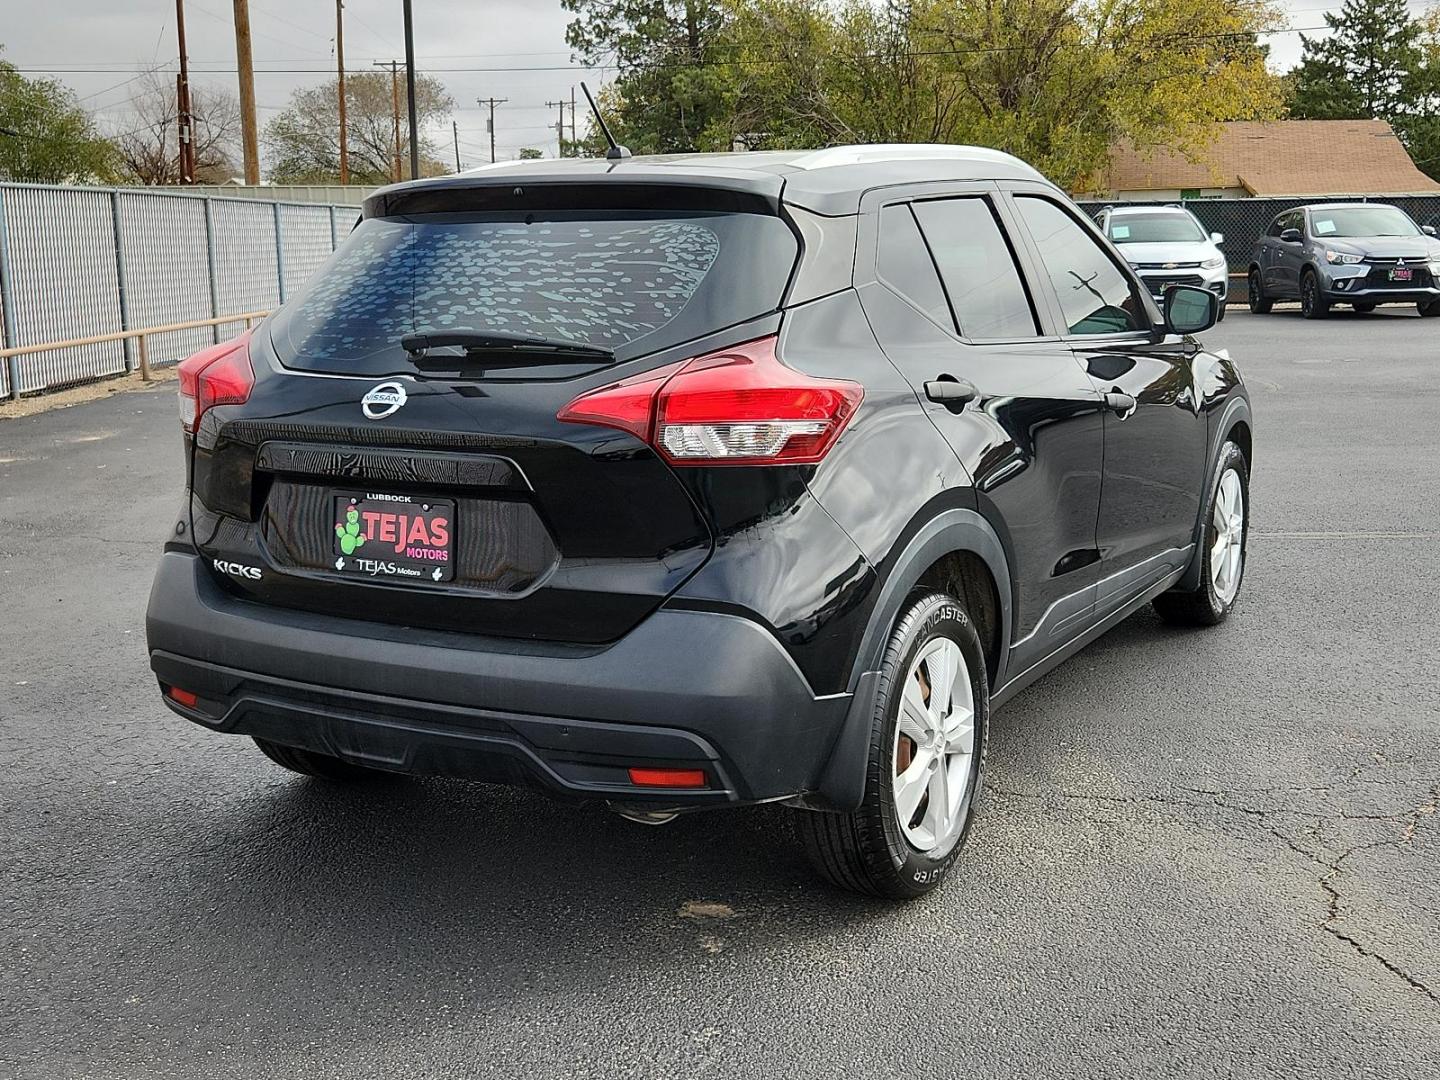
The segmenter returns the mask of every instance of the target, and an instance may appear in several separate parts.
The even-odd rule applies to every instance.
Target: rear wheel
[[[1440,317],[1440,297],[1427,303],[1419,303],[1417,306],[1419,313],[1422,317]]]
[[[1249,274],[1247,291],[1249,310],[1255,314],[1265,314],[1270,313],[1273,307],[1273,301],[1264,295],[1259,268],[1252,268]]]
[[[822,876],[843,889],[894,899],[909,899],[932,891],[944,878],[958,856],[968,832],[983,767],[988,717],[988,683],[983,653],[974,624],[960,603],[946,594],[921,594],[897,623],[883,659],[870,743],[864,799],[854,813],[801,812],[797,827],[811,862]]]
[[[1238,595],[1243,576],[1248,525],[1248,470],[1244,454],[1234,442],[1227,442],[1223,447],[1205,511],[1205,527],[1202,534],[1201,581],[1194,590],[1165,592],[1152,602],[1157,612],[1165,621],[1176,624],[1208,626],[1220,623],[1227,617]]]
[[[1301,284],[1301,304],[1303,316],[1308,319],[1324,319],[1329,313],[1329,304],[1324,299],[1321,293],[1317,275],[1311,270],[1307,270],[1302,277]]]
[[[258,747],[270,760],[295,773],[335,781],[367,780],[388,777],[389,773],[352,764],[335,757],[271,742],[257,737],[254,741]]]

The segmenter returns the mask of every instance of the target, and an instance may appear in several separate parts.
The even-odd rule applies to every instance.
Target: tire
[[[1378,306],[1374,303],[1365,302],[1367,303],[1357,303],[1352,306],[1357,313],[1366,314],[1373,312]]]
[[[1153,606],[1163,620],[1176,625],[1213,626],[1223,622],[1233,608],[1243,581],[1249,520],[1248,485],[1248,467],[1243,453],[1235,443],[1227,441],[1222,448],[1204,507],[1204,527],[1201,551],[1197,555],[1202,560],[1201,581],[1195,590],[1165,592],[1154,599]],[[1235,556],[1227,576],[1217,569],[1217,553],[1223,537],[1216,514],[1227,520],[1229,542],[1225,546],[1225,553]],[[1224,508],[1233,496],[1238,496],[1239,526]]]
[[[341,759],[307,750],[286,746],[255,737],[254,741],[264,755],[277,764],[293,772],[303,775],[333,781],[374,780],[392,775],[383,771],[352,764]]]
[[[1306,319],[1322,319],[1328,317],[1330,305],[1322,296],[1317,276],[1313,271],[1307,269],[1302,276],[1300,289],[1302,313]]]
[[[1225,299],[1221,301],[1218,307],[1216,322],[1217,324],[1224,321],[1226,313],[1227,307]]]
[[[842,889],[895,900],[913,899],[932,891],[944,880],[966,841],[982,779],[988,727],[989,690],[984,655],[974,623],[957,599],[940,593],[917,593],[911,605],[898,620],[882,660],[868,755],[865,791],[861,807],[850,813],[800,811],[796,828],[811,863],[822,877]],[[930,703],[949,663],[956,665],[947,713],[931,712]],[[950,793],[951,812],[947,822],[932,797],[937,790]],[[915,809],[904,823],[896,801],[914,798]],[[906,792],[897,793],[896,780],[913,770],[914,776]],[[963,778],[964,791],[956,797],[952,788]],[[926,745],[926,729],[937,738]],[[965,722],[967,704],[970,723],[967,735]]]
[[[1260,274],[1258,268],[1252,268],[1249,274],[1247,291],[1249,309],[1252,314],[1267,314],[1271,312],[1273,307],[1273,301],[1264,295]]]
[[[1436,299],[1427,303],[1417,303],[1417,309],[1421,317],[1440,317],[1440,299]]]

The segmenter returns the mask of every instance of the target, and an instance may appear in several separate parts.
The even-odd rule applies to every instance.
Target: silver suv
[[[1156,298],[1162,300],[1166,286],[1180,284],[1208,288],[1220,298],[1222,319],[1228,290],[1227,259],[1219,247],[1224,237],[1218,233],[1208,234],[1194,215],[1181,206],[1106,207],[1097,217],[1101,228]]]

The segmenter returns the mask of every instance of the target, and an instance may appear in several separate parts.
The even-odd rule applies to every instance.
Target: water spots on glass
[[[500,328],[615,348],[646,336],[678,317],[720,255],[720,238],[714,230],[695,220],[552,221],[535,227],[513,222],[365,223],[342,248],[330,268],[297,303],[283,327],[287,346],[299,355],[321,360],[392,350],[402,335],[428,327]]]

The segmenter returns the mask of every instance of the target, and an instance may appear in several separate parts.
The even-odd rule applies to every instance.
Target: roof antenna
[[[596,121],[609,145],[605,155],[607,160],[621,160],[632,156],[632,152],[625,146],[618,144],[603,117],[594,98],[585,82],[581,80],[580,85],[586,97]]]

